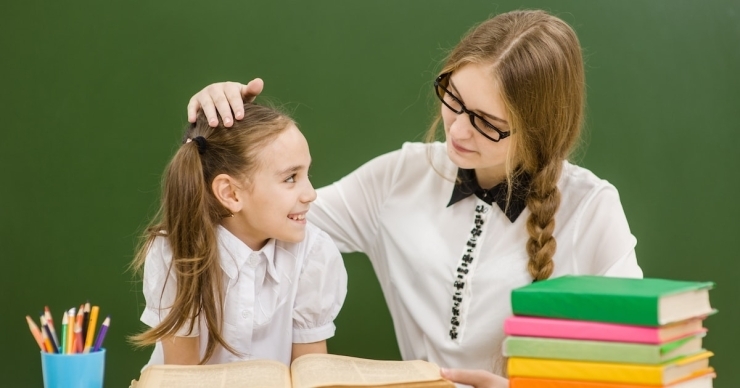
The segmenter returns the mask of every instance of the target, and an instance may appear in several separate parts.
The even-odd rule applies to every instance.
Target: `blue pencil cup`
[[[105,349],[101,349],[97,352],[92,352],[85,354],[58,354],[41,352],[42,369],[44,388],[102,388],[103,384],[105,360]]]

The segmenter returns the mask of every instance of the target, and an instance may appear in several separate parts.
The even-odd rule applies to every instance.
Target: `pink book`
[[[508,335],[587,340],[658,344],[675,340],[707,331],[702,325],[704,317],[699,317],[657,327],[638,326],[586,321],[517,316],[511,316],[504,322],[504,332]]]

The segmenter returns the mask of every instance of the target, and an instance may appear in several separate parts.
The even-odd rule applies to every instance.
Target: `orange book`
[[[618,383],[609,383],[585,381],[546,379],[535,378],[515,377],[510,379],[509,384],[509,388],[663,388],[713,388],[712,379],[716,376],[713,368],[709,367],[668,385],[641,385]]]

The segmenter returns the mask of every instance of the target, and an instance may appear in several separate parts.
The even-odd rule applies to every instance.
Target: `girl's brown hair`
[[[224,292],[217,240],[217,228],[222,218],[230,215],[230,211],[222,205],[212,192],[211,186],[214,178],[222,173],[244,182],[259,166],[258,151],[293,123],[290,118],[274,109],[263,106],[247,103],[244,107],[244,119],[235,122],[231,128],[225,128],[221,122],[217,128],[210,127],[204,115],[200,112],[195,123],[191,124],[187,130],[182,145],[177,151],[167,167],[163,177],[161,205],[156,217],[147,228],[143,236],[141,245],[131,265],[135,271],[141,272],[148,252],[154,240],[159,237],[166,237],[173,254],[170,270],[174,272],[177,283],[175,300],[171,306],[162,306],[171,310],[160,324],[129,338],[137,346],[150,345],[166,337],[172,336],[190,320],[188,332],[192,332],[193,326],[203,314],[208,331],[207,346],[201,364],[205,363],[213,354],[217,343],[232,353],[238,354],[222,337],[222,325]]]
[[[510,153],[508,158],[506,179],[509,187],[509,196],[519,174],[525,173],[532,177],[526,203],[531,212],[526,224],[530,237],[526,246],[529,257],[528,271],[535,280],[547,279],[553,272],[552,258],[556,250],[556,242],[554,237],[555,215],[560,204],[560,192],[557,185],[563,164],[579,139],[584,114],[585,84],[582,54],[578,39],[572,28],[562,20],[543,11],[522,10],[497,15],[472,29],[451,52],[441,72],[447,73],[471,63],[488,65],[506,108],[512,133]],[[439,115],[427,135],[427,139],[434,139],[441,119]]]

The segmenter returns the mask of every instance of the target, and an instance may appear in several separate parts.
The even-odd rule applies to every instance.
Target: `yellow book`
[[[508,366],[509,377],[528,377],[621,383],[629,383],[651,385],[667,385],[685,378],[698,371],[709,367],[709,359],[713,354],[707,350],[698,354],[656,365],[607,363],[525,358],[509,357]]]

